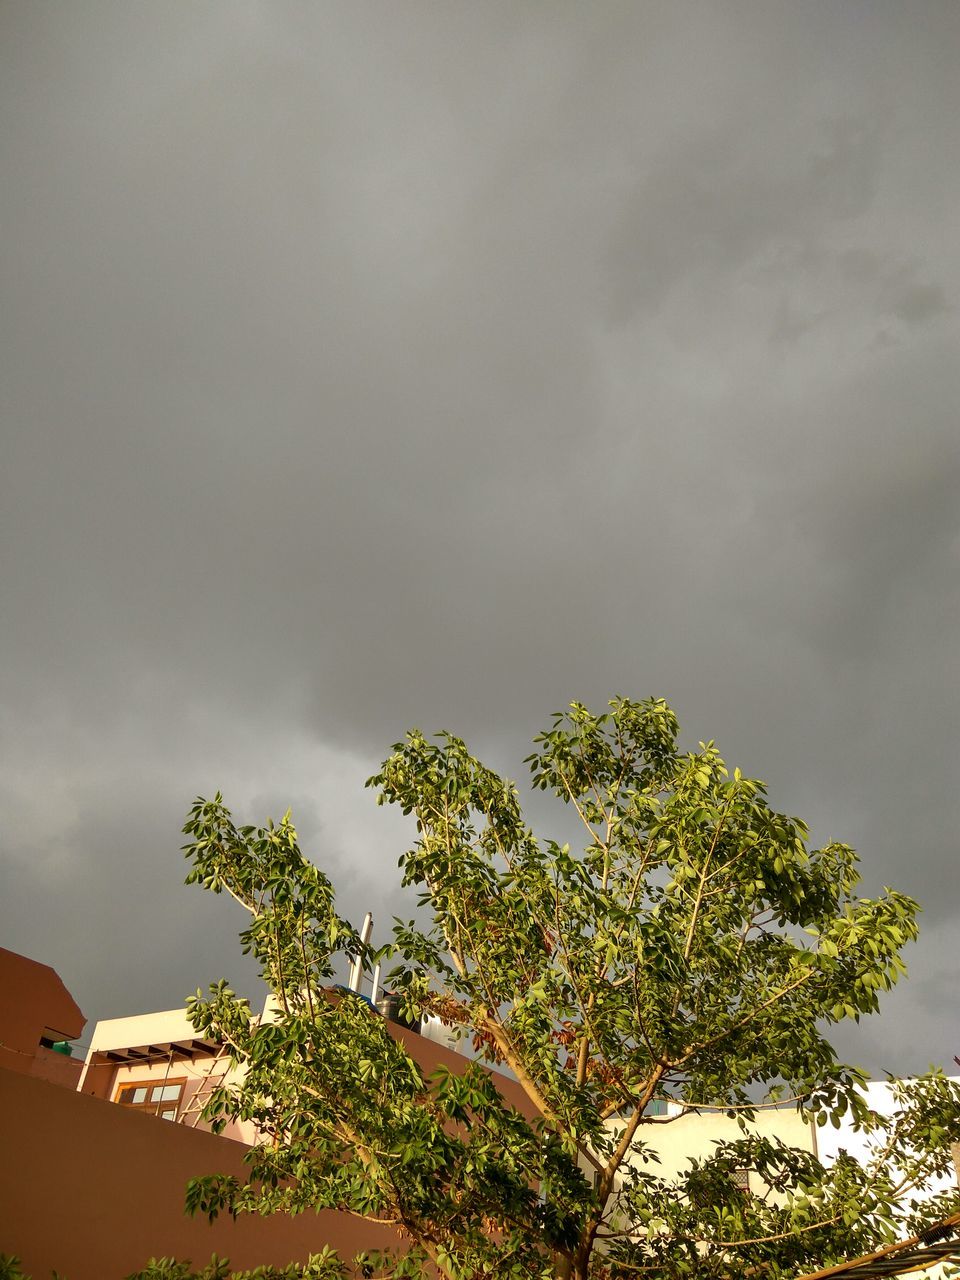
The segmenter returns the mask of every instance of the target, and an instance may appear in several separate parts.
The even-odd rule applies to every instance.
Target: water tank
[[[421,1028],[421,1024],[419,1019],[412,1022],[403,1017],[400,1012],[401,999],[396,993],[385,992],[377,1002],[376,1006],[381,1015],[388,1020],[413,1031],[419,1033]]]

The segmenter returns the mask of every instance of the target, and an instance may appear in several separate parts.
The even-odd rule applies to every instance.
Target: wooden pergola
[[[831,1280],[835,1277],[845,1280],[883,1280],[883,1278],[921,1273],[942,1262],[960,1260],[960,1239],[957,1234],[960,1224],[960,1213],[955,1213],[932,1225],[916,1236],[892,1244],[872,1253],[797,1277],[797,1280]]]

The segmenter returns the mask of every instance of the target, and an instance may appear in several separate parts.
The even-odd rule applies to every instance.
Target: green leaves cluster
[[[252,1153],[249,1182],[205,1179],[191,1187],[190,1206],[203,1212],[298,1212],[327,1206],[390,1224],[401,1234],[398,1251],[363,1263],[381,1274],[419,1276],[427,1266],[458,1280],[485,1275],[536,1277],[739,1275],[754,1266],[775,1277],[861,1250],[894,1231],[894,1153],[917,1149],[912,1186],[935,1166],[960,1114],[960,1098],[943,1078],[932,1083],[875,1172],[842,1161],[827,1177],[815,1157],[746,1134],[676,1180],[656,1175],[653,1134],[668,1120],[654,1102],[665,1097],[732,1108],[748,1119],[758,1098],[791,1097],[820,1122],[849,1108],[868,1125],[859,1072],[838,1062],[828,1039],[830,1025],[871,1012],[903,971],[901,948],[916,936],[916,903],[889,889],[876,899],[859,898],[856,855],[844,844],[809,849],[805,824],[770,808],[762,783],[728,771],[712,742],[680,752],[676,719],[664,701],[615,699],[602,715],[575,703],[538,737],[529,760],[533,786],[558,798],[582,833],[582,848],[535,836],[524,820],[517,788],[475,759],[460,738],[411,732],[369,784],[416,819],[417,840],[401,859],[404,885],[416,887],[427,924],[398,921],[389,952],[396,964],[390,980],[411,1015],[433,1012],[469,1031],[479,1060],[427,1080],[406,1048],[362,999],[327,989],[338,962],[362,953],[357,932],[336,914],[331,884],[301,853],[288,814],[278,826],[236,828],[220,797],[196,803],[188,821],[190,880],[230,893],[251,913],[243,938],[276,994],[276,1017],[260,1025],[222,983],[191,1006],[197,1029],[224,1038],[245,1074],[241,1086],[219,1092],[210,1109],[212,1120],[253,1119],[264,1138]],[[507,1068],[526,1094],[524,1111],[510,1106],[483,1063]],[[767,1192],[750,1198],[736,1191],[730,1174],[752,1169]]]
[[[172,1258],[150,1259],[144,1268],[128,1276],[125,1280],[342,1280],[345,1273],[342,1262],[331,1250],[324,1248],[320,1253],[311,1256],[305,1264],[292,1264],[280,1267],[260,1266],[252,1270],[235,1271],[230,1268],[229,1262],[214,1255],[208,1263],[195,1270],[189,1261],[179,1261]]]

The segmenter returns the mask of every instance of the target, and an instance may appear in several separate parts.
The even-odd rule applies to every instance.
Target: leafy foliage
[[[198,1270],[194,1270],[190,1262],[178,1261],[172,1258],[150,1259],[144,1268],[128,1276],[125,1280],[338,1280],[343,1274],[342,1263],[329,1250],[325,1249],[320,1254],[314,1255],[303,1265],[292,1264],[284,1267],[262,1266],[255,1269],[240,1272],[231,1270],[227,1261],[214,1255],[209,1262]]]
[[[870,1013],[903,971],[901,950],[916,934],[916,903],[891,889],[874,899],[857,897],[857,856],[843,843],[810,850],[805,825],[770,808],[762,783],[728,771],[712,742],[681,753],[675,716],[662,700],[616,700],[600,716],[575,703],[536,739],[530,765],[533,786],[560,799],[583,830],[584,849],[536,837],[524,821],[516,788],[474,758],[456,736],[409,733],[370,781],[380,799],[416,816],[417,842],[401,859],[404,885],[416,887],[427,923],[397,921],[391,946],[365,956],[356,929],[336,914],[331,882],[301,854],[289,813],[277,826],[236,828],[221,798],[197,801],[186,825],[191,880],[233,895],[251,914],[242,945],[256,955],[276,998],[276,1016],[259,1022],[222,982],[191,1004],[194,1026],[227,1041],[243,1082],[216,1092],[207,1113],[217,1126],[232,1118],[255,1121],[264,1140],[251,1151],[249,1181],[210,1177],[190,1184],[189,1208],[209,1214],[339,1209],[396,1228],[398,1248],[356,1262],[367,1274],[416,1277],[431,1267],[449,1277],[740,1276],[757,1268],[775,1278],[853,1255],[893,1236],[899,1204],[946,1163],[960,1112],[958,1090],[936,1074],[906,1093],[870,1168],[844,1158],[827,1174],[815,1156],[744,1131],[676,1179],[656,1173],[656,1126],[684,1122],[655,1105],[664,1097],[729,1108],[747,1124],[759,1099],[793,1098],[820,1124],[852,1110],[859,1124],[880,1128],[858,1090],[862,1073],[837,1061],[827,1036],[831,1025]],[[479,1059],[429,1077],[366,1001],[327,985],[343,957],[376,960],[389,953],[396,965],[390,978],[411,1018],[430,1011],[470,1032]],[[526,1104],[514,1107],[488,1066],[502,1066],[519,1082]],[[756,1174],[764,1194],[744,1195],[731,1176],[744,1168]]]

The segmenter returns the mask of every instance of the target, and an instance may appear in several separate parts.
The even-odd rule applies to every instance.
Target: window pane
[[[176,1108],[171,1109],[163,1109],[160,1113],[161,1117],[166,1120],[176,1120]]]
[[[153,1096],[153,1100],[163,1102],[175,1101],[179,1099],[181,1089],[181,1085],[167,1085],[158,1089],[154,1089]]]
[[[146,1101],[147,1093],[147,1087],[137,1087],[133,1090],[132,1095],[126,1100],[135,1105],[141,1104]]]

